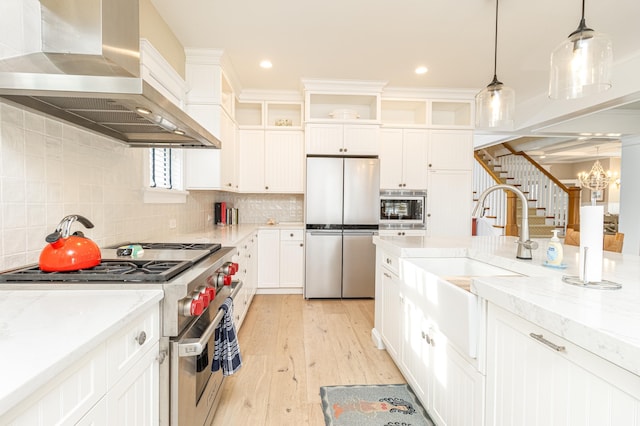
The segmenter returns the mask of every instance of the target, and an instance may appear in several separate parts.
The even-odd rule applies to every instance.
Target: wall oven
[[[379,224],[380,229],[425,229],[425,215],[426,191],[415,191],[387,190],[380,193],[380,201]]]

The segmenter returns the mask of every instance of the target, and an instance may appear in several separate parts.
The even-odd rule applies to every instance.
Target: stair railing
[[[503,146],[512,153],[496,157],[490,156],[487,151],[482,151],[485,161],[476,150],[476,166],[482,166],[474,171],[474,190],[476,198],[485,189],[497,183],[507,183],[516,186],[527,195],[536,208],[544,209],[545,217],[553,219],[553,226],[565,228],[570,227],[579,229],[579,188],[567,187],[525,153],[515,152],[506,142]],[[507,226],[508,215],[502,203],[507,201],[488,200],[485,204],[497,218],[496,223],[501,226]],[[491,166],[500,165],[501,175],[496,174]],[[502,193],[494,192],[501,198],[506,198]]]
[[[474,164],[473,193],[474,203],[476,202],[480,194],[486,189],[502,182],[499,175],[485,163],[477,151],[474,154],[476,160]],[[484,203],[484,207],[486,212],[495,217],[495,225],[504,230],[507,224],[507,199],[505,191],[494,191],[487,196]],[[489,157],[489,161],[493,162],[496,160],[487,153],[483,152],[484,156]],[[480,216],[485,216],[484,211]]]

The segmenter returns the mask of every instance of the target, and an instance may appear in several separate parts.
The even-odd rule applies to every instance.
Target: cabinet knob
[[[290,237],[293,237],[295,235],[292,233],[290,233]]]
[[[428,167],[431,168],[432,166],[431,162],[430,164],[429,162]]]
[[[268,190],[269,188],[269,186],[265,186],[265,189]]]
[[[427,217],[431,217],[431,214],[429,213],[428,212]]]
[[[135,339],[141,347],[143,345],[146,340],[146,333],[143,331],[141,331]]]
[[[300,247],[303,247],[303,243],[300,243]]]

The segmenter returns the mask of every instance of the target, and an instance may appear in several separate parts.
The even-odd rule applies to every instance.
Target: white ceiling
[[[495,0],[325,0],[321,2],[304,0],[151,0],[184,47],[221,48],[231,63],[242,90],[300,90],[302,78],[375,80],[388,82],[387,88],[459,88],[479,90],[490,82],[493,76]],[[579,24],[582,2],[578,0],[501,0],[499,11],[498,61],[497,74],[500,81],[516,90],[517,105],[547,92],[550,53]],[[612,37],[615,61],[640,54],[639,0],[588,0],[585,16],[588,27]],[[273,69],[260,69],[259,62],[264,59],[272,60]],[[429,71],[420,77],[413,71],[419,65],[427,66]]]

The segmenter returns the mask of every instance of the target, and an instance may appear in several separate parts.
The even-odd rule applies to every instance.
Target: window
[[[182,151],[169,148],[150,148],[150,187],[155,188],[159,188],[181,190],[183,189],[182,180]]]
[[[184,191],[183,174],[183,153],[181,149],[163,148],[150,148],[148,162],[146,168],[148,165],[148,186],[144,192],[144,203],[185,203],[188,192]]]

